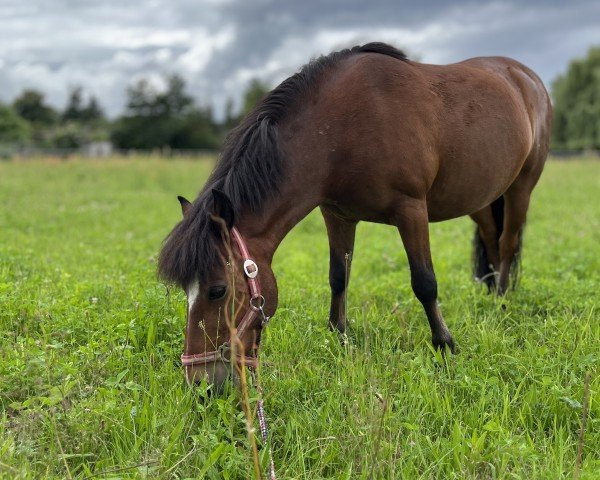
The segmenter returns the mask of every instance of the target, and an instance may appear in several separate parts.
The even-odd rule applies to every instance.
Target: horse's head
[[[261,332],[268,315],[273,314],[277,300],[277,290],[269,262],[253,257],[241,235],[234,226],[234,212],[229,198],[221,192],[213,190],[210,210],[195,207],[183,197],[179,197],[184,218],[167,239],[160,258],[159,270],[166,279],[177,281],[183,288],[187,297],[187,322],[182,360],[187,382],[193,384],[205,379],[217,392],[221,391],[231,372],[236,373],[241,365],[254,366]],[[189,235],[182,235],[182,231],[202,223],[189,218],[190,215],[203,215],[207,225],[195,233],[205,237],[197,244],[198,239]],[[195,269],[181,263],[187,262],[193,265],[204,260],[209,263],[196,265]],[[194,254],[199,250],[210,258],[196,258]]]

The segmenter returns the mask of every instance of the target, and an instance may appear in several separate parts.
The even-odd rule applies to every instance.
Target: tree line
[[[583,150],[588,149],[600,150],[600,45],[590,49],[585,58],[572,60],[565,74],[559,76],[552,84],[552,92],[554,111],[553,134],[552,144],[554,148]]]
[[[268,86],[259,80],[253,80],[244,92],[242,106],[238,112],[234,112],[232,99],[228,101],[223,121],[217,121],[211,108],[196,105],[195,99],[187,92],[184,80],[179,75],[171,75],[166,80],[166,90],[157,91],[148,81],[143,79],[127,89],[127,98],[125,110],[122,115],[112,121],[108,120],[96,97],[91,96],[85,101],[83,88],[77,87],[71,91],[64,110],[57,110],[48,104],[43,93],[32,89],[25,90],[10,104],[0,104],[0,149],[14,149],[31,147],[45,149],[77,149],[96,141],[110,141],[117,149],[217,149],[228,131],[235,126],[268,91]]]
[[[173,149],[217,149],[227,132],[269,91],[268,86],[257,80],[252,81],[244,92],[242,106],[238,112],[234,112],[232,100],[227,103],[225,117],[222,121],[217,121],[210,107],[197,105],[194,98],[187,92],[184,80],[178,74],[166,78],[166,90],[158,91],[146,80],[141,80],[127,89],[127,101],[124,113],[113,121],[108,120],[96,98],[92,95],[85,101],[82,87],[71,90],[65,110],[58,111],[47,104],[43,93],[35,90],[25,90],[10,104],[0,104],[0,148],[14,148],[25,147],[77,149],[94,141],[108,140],[118,149],[154,149],[167,147]],[[554,114],[552,149],[600,150],[600,47],[592,47],[585,58],[573,60],[564,74],[559,76],[551,85]]]

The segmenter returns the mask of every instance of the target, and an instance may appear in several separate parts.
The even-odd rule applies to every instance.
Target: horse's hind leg
[[[494,290],[496,285],[496,276],[499,269],[500,262],[499,247],[499,238],[502,231],[502,222],[504,202],[501,196],[498,200],[482,209],[470,215],[477,225],[474,241],[474,252],[473,257],[475,279],[486,284],[490,292]],[[503,209],[499,212],[495,212],[494,209]]]
[[[331,290],[331,302],[329,320],[330,329],[337,329],[338,332],[344,333],[346,329],[346,291],[348,284],[357,223],[344,220],[333,214],[325,208],[321,207],[328,234],[330,250],[330,264],[329,279]]]
[[[533,187],[528,185],[528,182],[518,179],[504,195],[505,203],[503,231],[499,241],[500,259],[500,263],[498,289],[498,294],[503,295],[507,290],[509,286],[511,270],[511,266],[518,268],[514,258],[518,254],[521,247],[521,237],[525,222],[530,199],[531,191]]]
[[[437,300],[437,283],[432,263],[429,239],[429,226],[426,202],[424,200],[406,199],[397,212],[396,221],[408,258],[411,275],[411,285],[416,296],[422,304],[427,316],[432,334],[432,342],[435,348],[444,349],[447,345],[454,353],[454,342],[442,316]]]

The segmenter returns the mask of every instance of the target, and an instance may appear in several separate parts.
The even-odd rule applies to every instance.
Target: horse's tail
[[[476,279],[485,283],[490,292],[495,290],[496,286],[496,278],[497,272],[494,272],[493,268],[490,263],[485,246],[479,232],[479,228],[476,226],[473,244],[473,272]],[[490,205],[496,229],[497,240],[499,240],[503,230],[504,214],[504,198],[501,196]],[[520,268],[520,262],[523,231],[524,227],[520,229],[517,248],[511,264],[511,281],[513,288],[517,284]]]

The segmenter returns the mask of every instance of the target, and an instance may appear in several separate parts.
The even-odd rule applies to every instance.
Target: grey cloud
[[[98,1],[42,0],[0,0],[0,100],[9,101],[25,87],[34,87],[46,91],[52,103],[62,106],[70,87],[80,83],[97,95],[110,114],[115,116],[123,109],[125,87],[140,76],[156,77],[173,72],[181,73],[187,80],[191,91],[205,104],[213,104],[220,113],[228,97],[237,99],[249,79],[256,76],[272,83],[278,82],[295,71],[313,56],[355,43],[377,40],[392,42],[423,61],[445,63],[473,56],[497,54],[515,57],[535,69],[547,84],[565,68],[572,56],[583,55],[592,43],[600,40],[600,3],[594,0],[569,2],[512,0],[489,2],[461,1],[452,3],[440,0],[367,2],[355,0],[316,1],[234,0],[140,0],[124,2],[115,0]]]

